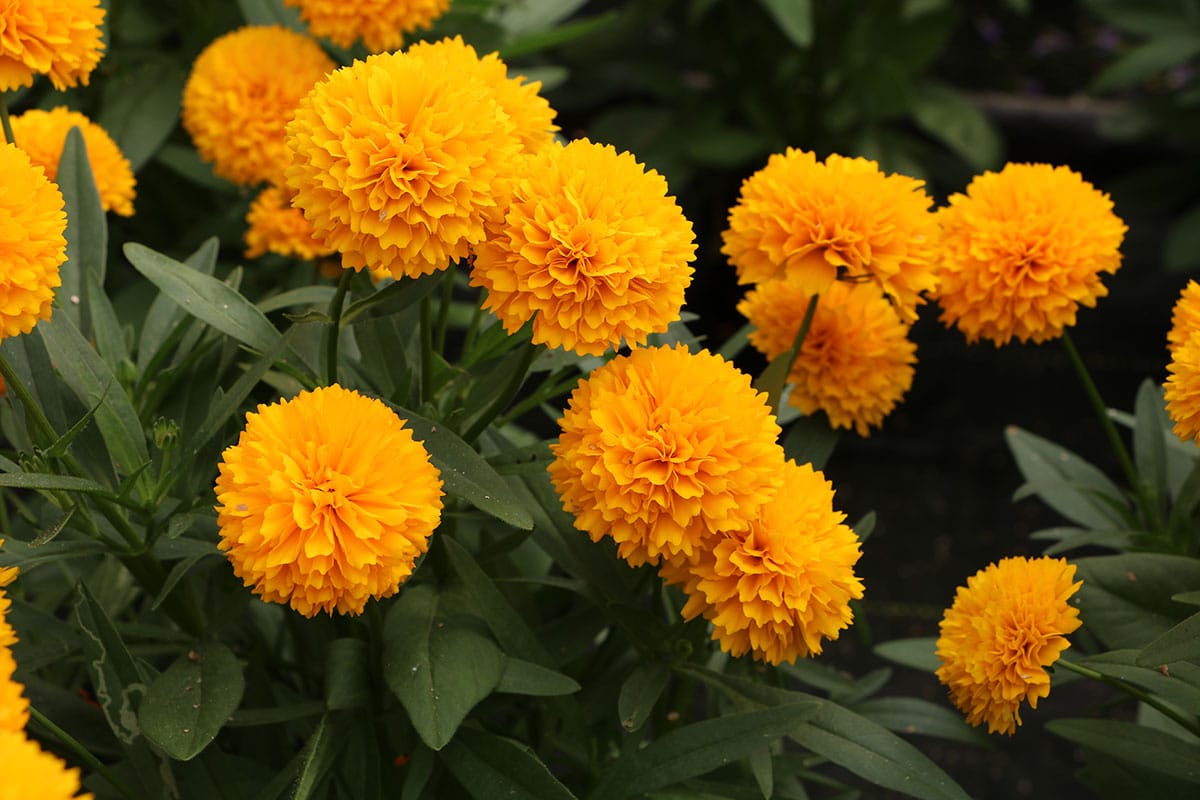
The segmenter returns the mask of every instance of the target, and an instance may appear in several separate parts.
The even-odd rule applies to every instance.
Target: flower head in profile
[[[310,617],[321,611],[360,614],[369,598],[391,597],[412,571],[415,559],[427,550],[429,537],[440,521],[442,484],[438,471],[402,419],[380,401],[335,385],[306,392],[247,414],[247,423],[237,443],[225,450],[215,486],[222,550],[226,551],[236,574],[266,601],[290,604],[297,612]]]
[[[14,678],[16,666],[11,647],[19,640],[7,618],[12,604],[4,588],[16,577],[16,568],[0,568],[0,732],[16,732],[23,731],[28,720],[28,700],[24,697],[23,688]]]
[[[375,55],[332,73],[303,100],[287,130],[293,165],[287,171],[288,184],[319,238],[341,253],[343,266],[359,270],[366,267],[388,269],[395,278],[433,273],[468,255],[472,246],[484,240],[484,219],[504,206],[503,196],[522,146],[511,117],[501,108],[496,91],[472,70],[448,71],[449,56],[443,51],[459,47],[448,39],[415,52]]]
[[[1196,333],[1200,331],[1200,284],[1193,280],[1189,280],[1173,307],[1171,328],[1168,333],[1168,351],[1173,352]]]
[[[992,564],[969,578],[966,586],[957,589],[952,607],[945,610],[935,651],[941,663],[936,673],[939,680],[948,687],[951,700],[966,716],[967,722],[975,726],[987,722],[989,732],[1012,734],[1021,722],[1019,711],[1022,701],[1028,701],[1031,709],[1050,692],[1050,678],[1046,671],[1070,645],[1065,637],[1080,627],[1079,611],[1068,602],[1083,582],[1074,580],[1075,567],[1064,559],[1011,557]]]
[[[0,339],[29,332],[40,319],[49,319],[55,290],[61,283],[59,269],[66,257],[64,200],[57,187],[46,178],[43,169],[32,164],[27,154],[12,144],[0,144],[0,207],[0,278]]]
[[[91,73],[103,56],[104,46],[101,30],[105,12],[99,0],[5,0],[0,6],[0,93],[32,85],[35,74],[46,74],[59,91],[77,85],[88,85]]]
[[[48,111],[33,108],[11,119],[15,141],[27,153],[34,164],[42,167],[50,180],[56,180],[58,168],[67,135],[72,127],[78,127],[83,137],[90,166],[103,209],[124,216],[132,216],[135,193],[135,179],[131,165],[115,142],[103,128],[80,113],[60,106]]]
[[[1013,340],[1041,342],[1061,336],[1064,328],[1074,324],[1079,306],[1091,307],[1108,292],[1101,279],[1103,273],[1115,273],[1121,263],[1120,247],[1127,227],[1114,213],[1111,200],[1071,169],[1043,164],[1008,164],[999,173],[987,172],[975,178],[963,194],[955,194],[936,215],[942,230],[941,285],[937,294],[943,323],[957,326],[970,343],[984,337],[999,347]]]
[[[215,39],[197,56],[183,92],[182,122],[202,158],[212,163],[215,174],[239,185],[254,185],[266,182],[281,184],[290,158],[285,142],[285,128],[303,97],[336,66],[315,41],[299,33],[276,26],[245,26]]]
[[[489,238],[477,247],[471,282],[488,290],[484,307],[495,312],[510,333],[533,317],[533,342],[598,356],[611,348],[644,343],[650,333],[664,331],[678,316],[691,275],[695,249],[693,228],[668,192],[666,181],[656,172],[647,170],[631,155],[583,139],[564,146],[553,143],[528,160],[514,184],[512,201],[503,220],[489,226]]]
[[[58,757],[41,749],[37,743],[27,737],[23,731],[11,731],[0,728],[0,764],[4,765],[4,779],[0,783],[0,800],[28,800],[33,797],[39,800],[92,800],[93,795],[89,793],[80,794],[80,775],[78,769],[70,768]]]
[[[311,225],[300,210],[292,207],[284,190],[274,186],[268,186],[251,203],[246,218],[248,228],[245,233],[246,258],[257,258],[269,252],[286,257],[310,260],[332,255],[334,251],[316,238]]]
[[[420,28],[426,28],[449,8],[451,0],[285,0],[286,5],[298,8],[312,35],[325,38],[342,48],[349,48],[360,38],[369,52],[375,53],[400,48],[404,35]]]
[[[1166,409],[1176,435],[1184,440],[1193,440],[1200,444],[1200,331],[1194,331],[1190,336],[1172,347],[1170,360],[1168,364],[1168,377],[1165,383],[1165,393]]]
[[[778,486],[784,455],[776,440],[780,430],[763,396],[751,387],[749,377],[719,357],[705,351],[695,354],[681,346],[637,349],[598,368],[577,386],[559,423],[561,431],[549,472],[565,509],[575,515],[575,525],[597,541],[608,535],[618,544],[618,554],[634,566],[663,559],[691,558],[710,534],[746,528]]]
[[[909,326],[902,322],[894,306],[886,300],[874,285],[835,282],[820,299],[788,379],[794,384],[788,401],[807,415],[824,410],[834,428],[853,428],[862,436],[868,436],[872,427],[878,427],[913,384],[916,345],[908,338]],[[758,285],[738,304],[738,309],[755,327],[749,342],[770,360],[788,350],[794,342],[811,298],[805,295],[800,281],[785,278]]]
[[[661,570],[668,582],[683,584],[689,599],[681,613],[688,620],[701,615],[713,624],[712,638],[735,658],[750,652],[754,659],[777,665],[821,652],[823,639],[834,640],[852,621],[851,600],[863,597],[863,585],[852,569],[861,556],[860,543],[854,531],[844,524],[845,515],[833,509],[833,485],[809,465],[787,461],[781,471],[783,482],[771,500],[764,504],[746,529],[714,537],[711,546],[690,563],[672,562]]]
[[[915,319],[915,307],[924,300],[921,295],[938,285],[935,271],[937,230],[929,209],[933,202],[923,189],[923,182],[900,174],[884,174],[873,161],[836,155],[819,162],[813,153],[789,148],[786,153],[771,155],[768,165],[743,182],[738,202],[730,211],[722,251],[737,270],[740,283],[760,283],[786,276],[797,281],[807,296],[824,293],[838,279],[869,280],[877,284],[898,309],[905,322]]]

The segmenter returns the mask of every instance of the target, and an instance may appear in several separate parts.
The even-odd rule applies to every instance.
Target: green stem
[[[420,365],[421,369],[420,396],[422,403],[432,400],[433,389],[432,385],[433,361],[432,354],[433,350],[432,319],[431,300],[426,294],[420,301],[420,334],[421,344]]]
[[[12,127],[7,102],[7,93],[0,91],[0,127],[2,127],[5,142],[15,144],[15,138]]]
[[[436,350],[444,355],[447,334],[449,315],[452,299],[456,273],[452,263],[451,268],[445,271],[442,289],[441,303],[439,308],[436,329]]]
[[[540,346],[527,341],[517,346],[524,348],[518,366],[511,374],[508,382],[496,396],[493,401],[472,424],[463,437],[466,442],[473,442],[483,431],[511,402],[525,380],[530,366]]]
[[[767,393],[769,406],[773,414],[778,414],[784,388],[793,366],[811,327],[818,303],[819,295],[814,294],[811,298],[792,346],[788,350],[774,358],[754,383],[754,388]]]
[[[137,795],[125,784],[121,781],[85,747],[77,740],[50,720],[35,708],[30,705],[29,712],[31,717],[39,724],[45,728],[64,745],[78,756],[80,760],[106,781],[123,796],[132,800],[137,800]]]
[[[352,270],[344,269],[337,285],[335,293],[330,303],[328,314],[331,320],[326,333],[326,385],[333,385],[337,383],[338,377],[338,351],[342,312],[349,285],[354,275]]]
[[[1152,693],[1114,677],[1106,675],[1079,664],[1060,657],[1055,664],[1085,677],[1105,683],[1121,690],[1140,701],[1145,703],[1169,718],[1196,736],[1200,737],[1200,725],[1195,718],[1183,715],[1177,710],[1164,702]]]

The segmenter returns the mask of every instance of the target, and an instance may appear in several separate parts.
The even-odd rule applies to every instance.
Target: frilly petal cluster
[[[197,56],[183,92],[182,122],[202,158],[212,163],[215,174],[238,185],[281,184],[290,158],[285,142],[285,128],[303,97],[336,66],[314,40],[281,26],[245,26],[215,39]]]
[[[942,231],[941,284],[937,294],[944,324],[957,326],[969,343],[986,338],[999,347],[1013,340],[1041,342],[1061,336],[1064,328],[1074,324],[1079,306],[1093,307],[1097,299],[1107,294],[1101,274],[1117,272],[1123,258],[1119,250],[1127,227],[1113,211],[1112,200],[1066,166],[1009,163],[999,173],[987,172],[973,179],[963,194],[955,194],[936,215]]]
[[[837,155],[818,161],[814,153],[790,148],[783,154],[772,154],[766,166],[744,181],[737,204],[729,212],[729,228],[724,232],[722,251],[736,268],[740,283],[759,283],[785,277],[798,281],[806,295],[823,294],[838,279],[869,280],[877,284],[898,309],[904,321],[913,321],[923,293],[936,289],[937,230],[923,182],[904,175],[883,173],[874,161]]]
[[[251,203],[246,217],[247,229],[244,236],[246,245],[245,256],[249,258],[257,258],[269,252],[286,257],[309,260],[330,256],[334,251],[316,238],[312,226],[300,210],[292,206],[285,191],[275,186],[267,186]]]
[[[309,391],[250,413],[237,443],[225,450],[216,483],[221,543],[239,577],[266,601],[284,603],[309,618],[321,611],[360,614],[369,599],[392,596],[410,575],[416,558],[427,550],[429,537],[440,522],[442,482],[426,451],[401,418],[380,401],[336,385]]]
[[[451,0],[285,0],[285,5],[299,8],[301,17],[306,23],[312,35],[325,38],[342,48],[350,48],[359,38],[372,54],[401,47],[404,34],[429,26],[449,8]]]
[[[784,453],[776,441],[780,430],[762,394],[752,389],[749,377],[721,358],[705,351],[694,354],[679,345],[634,350],[594,370],[575,390],[559,423],[561,431],[549,472],[565,509],[575,515],[575,526],[597,541],[607,535],[617,543],[619,555],[633,565],[694,556],[711,534],[746,528],[779,486]]]
[[[59,268],[66,259],[64,200],[57,187],[47,179],[42,168],[32,164],[27,154],[12,144],[0,144],[0,233],[0,262],[4,267],[0,272],[0,339],[29,332],[40,319],[49,319],[55,290],[61,283]]]
[[[343,267],[387,269],[395,277],[427,275],[465,257],[485,236],[484,220],[502,210],[522,144],[512,116],[505,110],[480,58],[459,40],[445,40],[407,52],[375,55],[332,73],[303,100],[287,130],[292,163],[287,172],[288,185],[295,193],[294,204],[302,209],[320,238],[342,254]]]
[[[633,155],[581,139],[563,146],[554,142],[526,161],[514,185],[512,200],[502,221],[489,225],[489,238],[478,246],[470,283],[488,290],[483,308],[494,311],[510,334],[533,318],[533,342],[597,356],[614,347],[643,344],[650,333],[663,332],[679,315],[692,274],[695,247],[693,228],[667,190],[662,176],[638,163]]]
[[[1184,343],[1200,330],[1200,284],[1193,280],[1189,280],[1173,307],[1171,328],[1168,333],[1168,350],[1172,352]]]
[[[1173,423],[1174,433],[1183,440],[1192,440],[1200,444],[1200,332],[1196,332],[1173,348],[1168,366],[1168,377],[1165,383],[1165,394],[1166,410]]]
[[[1070,645],[1065,637],[1080,627],[1079,611],[1069,601],[1083,582],[1074,580],[1075,567],[1064,559],[1011,557],[990,565],[969,578],[966,587],[958,587],[952,607],[945,610],[935,651],[941,663],[936,673],[939,680],[948,687],[951,701],[966,715],[966,721],[975,727],[986,722],[989,733],[1012,734],[1021,723],[1020,706],[1023,700],[1036,709],[1038,700],[1050,694],[1050,678],[1045,668],[1053,665]]]
[[[681,613],[687,620],[701,615],[712,623],[712,638],[735,658],[750,652],[754,659],[775,665],[822,653],[824,639],[835,640],[854,619],[849,601],[863,598],[864,587],[853,568],[861,556],[860,543],[854,531],[844,524],[845,514],[834,510],[832,484],[810,466],[788,461],[781,471],[784,483],[744,530],[723,533],[690,563],[672,562],[661,569],[667,581],[682,584],[689,598]]]
[[[37,743],[27,738],[23,732],[16,732],[0,729],[0,764],[4,765],[4,778],[0,783],[0,800],[82,800],[92,800],[93,795],[89,793],[80,794],[80,779],[79,770],[69,767],[58,757],[41,749]]]
[[[91,73],[105,52],[101,29],[106,12],[98,0],[5,0],[0,6],[0,93],[31,85],[36,74],[47,75],[58,90],[78,85],[88,85]]]
[[[0,588],[0,732],[22,732],[28,720],[28,700],[24,697],[23,687],[14,679],[16,664],[10,648],[19,640],[7,619],[11,602],[3,588]]]
[[[860,436],[868,436],[872,427],[878,427],[910,388],[913,380],[916,346],[908,337],[909,326],[901,320],[894,306],[871,284],[836,282],[819,299],[811,323],[788,379],[793,385],[788,402],[806,414],[824,411],[835,428],[854,428]],[[770,360],[789,349],[796,338],[811,297],[805,294],[802,282],[785,278],[758,285],[739,303],[738,309],[756,328],[750,335],[750,343]]]
[[[79,127],[85,143],[90,166],[103,209],[128,217],[134,213],[135,186],[136,182],[131,165],[107,131],[81,113],[60,106],[51,110],[31,109],[11,119],[15,142],[27,153],[34,164],[43,168],[47,177],[52,181],[57,179],[57,171],[67,135],[72,127]]]

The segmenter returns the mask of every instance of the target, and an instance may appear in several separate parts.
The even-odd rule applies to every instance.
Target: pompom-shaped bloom
[[[284,171],[291,160],[285,142],[285,129],[302,98],[336,66],[314,40],[281,26],[247,26],[218,37],[200,53],[193,65],[183,93],[182,122],[202,158],[212,163],[216,174],[236,184],[253,185],[265,182],[282,184]]]
[[[820,299],[788,380],[794,384],[788,401],[807,415],[823,409],[835,428],[853,428],[862,436],[868,436],[871,427],[878,427],[913,384],[916,345],[908,338],[909,325],[902,322],[894,306],[873,285],[835,282]],[[811,297],[805,294],[801,281],[782,279],[759,285],[740,302],[737,309],[756,327],[749,337],[754,347],[771,359],[789,349],[796,338]]]
[[[11,119],[15,141],[27,153],[34,164],[43,167],[49,180],[56,180],[58,168],[67,135],[72,127],[79,127],[86,146],[88,159],[103,209],[124,216],[132,216],[135,193],[135,179],[131,165],[115,142],[103,128],[82,114],[60,106],[50,111],[31,109]]]
[[[664,331],[679,315],[686,287],[690,284],[695,250],[693,229],[657,172],[645,169],[632,155],[582,139],[564,146],[552,143],[527,161],[514,185],[513,198],[503,221],[489,226],[489,239],[477,247],[471,283],[488,289],[484,307],[496,312],[507,331],[514,332],[533,317],[533,342],[598,356],[610,348],[644,343],[649,333]]]
[[[0,765],[4,765],[4,778],[0,782],[0,800],[82,800],[92,800],[93,795],[89,793],[80,794],[80,775],[77,769],[69,767],[58,757],[41,749],[37,743],[27,738],[23,731],[11,731],[0,729]]]
[[[681,346],[637,349],[598,368],[577,386],[559,423],[562,430],[549,471],[565,509],[575,514],[575,525],[597,541],[606,534],[617,542],[619,555],[635,566],[667,559],[692,557],[708,534],[746,528],[779,485],[784,455],[776,440],[780,430],[762,394],[752,389],[749,377],[719,357],[705,351],[695,354]]]
[[[61,284],[59,269],[66,257],[64,200],[57,187],[46,178],[43,169],[32,164],[27,154],[11,144],[0,144],[0,244],[0,338],[28,333],[40,319],[49,319],[55,289]]]
[[[23,694],[23,687],[14,678],[16,664],[10,648],[19,640],[7,619],[11,602],[3,588],[0,588],[0,732],[16,732],[23,731],[28,720],[28,701]],[[8,570],[5,580],[11,580],[13,570]]]
[[[1200,444],[1200,329],[1186,339],[1172,347],[1170,361],[1167,368],[1169,374],[1165,384],[1165,397],[1167,414],[1174,423],[1173,430],[1183,440],[1193,440]]]
[[[88,84],[91,73],[103,55],[104,47],[101,30],[105,12],[98,0],[4,0],[0,5],[0,93],[31,85],[35,74],[46,74],[57,89]]]
[[[775,665],[822,652],[822,639],[834,639],[853,621],[849,601],[863,597],[863,585],[852,569],[862,554],[856,533],[844,524],[845,514],[833,510],[833,485],[807,463],[799,466],[789,460],[782,470],[783,483],[772,499],[762,507],[747,529],[714,537],[712,546],[690,564],[673,563],[662,571],[669,582],[684,583],[689,600],[681,612],[686,620],[702,615],[713,624],[712,638],[734,657],[750,652],[755,658]]]
[[[837,278],[872,279],[897,306],[904,320],[912,321],[923,292],[933,290],[938,283],[935,270],[937,231],[923,182],[903,175],[882,173],[874,161],[836,155],[819,162],[813,153],[789,148],[785,154],[773,154],[765,167],[743,182],[738,203],[731,209],[722,251],[736,268],[740,283],[758,283],[787,276],[798,281],[806,295],[823,294]]]
[[[448,71],[444,49],[458,47],[449,39],[416,52],[375,55],[334,72],[304,99],[288,129],[288,144],[294,156],[286,177],[299,206],[313,225],[318,237],[341,253],[345,268],[387,268],[395,278],[433,273],[468,255],[471,247],[484,239],[484,218],[502,206],[503,187],[511,177],[521,146],[511,118],[500,106],[495,91],[471,71]]]
[[[986,721],[989,732],[1012,734],[1021,723],[1019,708],[1024,699],[1035,709],[1039,699],[1049,695],[1050,678],[1044,669],[1054,664],[1069,644],[1065,637],[1080,627],[1079,611],[1068,602],[1083,581],[1074,582],[1075,567],[1064,559],[1011,557],[990,565],[969,578],[966,587],[958,587],[952,607],[945,610],[935,651],[941,663],[935,674],[948,687],[951,700],[966,716],[967,722],[976,727]]]
[[[374,53],[397,49],[401,46],[404,34],[420,28],[426,28],[449,8],[451,0],[285,0],[285,4],[299,8],[301,16],[314,36],[326,38],[342,48],[349,48],[360,38],[368,50]]]
[[[1168,350],[1173,353],[1178,347],[1191,338],[1193,333],[1200,332],[1200,284],[1193,280],[1189,280],[1173,307],[1172,324],[1168,334]]]
[[[359,614],[370,597],[390,597],[411,573],[415,559],[427,550],[429,537],[440,521],[442,482],[424,447],[415,440],[403,420],[381,402],[335,385],[306,392],[247,414],[247,423],[237,443],[224,451],[216,486],[220,547],[226,551],[236,574],[266,601],[288,603],[305,617],[324,611]]]
[[[246,218],[248,227],[245,236],[247,258],[257,258],[269,252],[288,257],[310,260],[331,255],[335,252],[316,238],[311,225],[300,210],[290,205],[286,191],[274,186],[268,186],[251,203]]]
[[[1038,342],[1060,337],[1065,327],[1074,324],[1079,305],[1090,307],[1108,291],[1101,282],[1101,273],[1114,273],[1121,264],[1120,248],[1127,227],[1113,212],[1111,200],[1068,167],[1012,163],[998,173],[987,172],[973,179],[963,194],[955,194],[936,215],[942,229],[941,285],[938,294],[942,322],[959,327],[969,343],[984,337],[1000,347],[1014,339]]]

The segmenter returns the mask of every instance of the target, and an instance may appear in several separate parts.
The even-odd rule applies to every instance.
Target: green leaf
[[[1190,607],[1170,600],[1172,595],[1193,589],[1200,584],[1200,560],[1181,556],[1149,553],[1132,553],[1122,555],[1089,557],[1076,559],[1077,579],[1084,581],[1078,595],[1081,615],[1089,630],[1110,649],[1134,648],[1139,649],[1166,632],[1191,612]]]
[[[1193,661],[1200,662],[1200,612],[1196,612],[1176,625],[1145,646],[1137,659],[1138,665],[1153,667],[1177,661]]]
[[[927,81],[914,88],[912,112],[913,120],[920,129],[946,145],[976,170],[984,170],[997,167],[1002,160],[1003,146],[1001,138],[987,116],[972,102],[959,91],[949,86]]]
[[[216,557],[223,557],[223,553],[212,544],[204,543],[208,545],[204,551],[193,553],[177,561],[165,578],[162,586],[150,605],[150,610],[157,610],[185,576],[190,573],[197,563],[205,558]]]
[[[77,587],[79,597],[75,610],[78,627],[84,635],[84,651],[96,698],[114,734],[127,746],[142,736],[137,714],[139,701],[146,688],[141,674],[115,626],[85,584],[79,583]]]
[[[1160,667],[1167,662],[1159,661],[1144,666],[1141,657],[1142,651],[1129,649],[1111,651],[1080,659],[1078,663],[1097,672],[1147,690],[1189,713],[1200,714],[1200,666],[1182,661],[1171,663],[1164,672]]]
[[[124,332],[111,302],[94,273],[88,271],[83,278],[84,292],[83,308],[86,318],[85,329],[89,330],[97,351],[114,372],[129,359],[129,355]]]
[[[653,661],[638,664],[622,684],[617,703],[618,714],[622,727],[629,732],[637,731],[649,718],[654,708],[666,687],[670,677],[670,668],[665,662]]]
[[[84,293],[83,276],[90,272],[96,275],[99,284],[103,284],[107,251],[107,224],[94,180],[82,134],[74,126],[67,135],[60,158],[56,182],[63,194],[67,220],[67,260],[60,269],[61,285],[56,294],[60,300],[60,310],[68,316],[75,325],[80,325],[80,306]]]
[[[299,9],[291,6],[286,6],[279,0],[236,0],[247,25],[282,25],[298,32],[307,32],[306,28],[300,18]]]
[[[1057,735],[1085,746],[1105,756],[1134,764],[1192,784],[1200,784],[1200,746],[1185,742],[1172,735],[1130,723],[1113,720],[1081,719],[1056,719],[1047,723],[1046,728]]]
[[[178,658],[151,683],[141,704],[138,717],[145,735],[174,759],[185,761],[192,759],[206,748],[241,703],[245,687],[242,669],[233,653],[219,641],[196,645]]]
[[[415,729],[430,749],[439,750],[449,742],[470,710],[496,688],[504,672],[505,657],[488,636],[481,633],[460,616],[446,616],[437,591],[427,584],[405,589],[388,613],[385,624],[383,672],[386,682],[404,706]]]
[[[932,674],[942,664],[936,653],[936,637],[917,637],[911,638],[899,639],[881,643],[874,647],[873,652],[880,657],[900,665],[909,667]]]
[[[1134,454],[1137,472],[1142,481],[1148,484],[1159,505],[1165,503],[1168,492],[1166,444],[1164,438],[1164,430],[1170,427],[1165,408],[1165,403],[1161,388],[1147,379],[1139,387],[1135,403]]]
[[[159,352],[165,347],[171,346],[169,339],[170,332],[185,315],[183,309],[165,293],[160,292],[151,304],[143,323],[138,345],[137,367],[139,373],[145,373],[152,361],[161,361],[165,354]],[[206,275],[212,275],[215,269],[219,248],[219,240],[215,237],[210,237],[199,248],[186,258],[183,264]]]
[[[532,696],[560,696],[572,694],[580,691],[581,687],[574,679],[560,672],[526,661],[509,656],[505,661],[504,671],[494,691],[499,692]]]
[[[17,488],[50,491],[69,491],[93,494],[111,494],[107,489],[86,478],[38,473],[17,472],[0,474],[0,487]]]
[[[339,638],[328,643],[325,655],[325,695],[327,707],[332,710],[364,709],[371,705],[368,646],[365,641],[353,638]]]
[[[182,94],[186,76],[176,64],[164,58],[145,63],[135,70],[106,76],[104,84],[105,98],[97,121],[112,137],[136,174],[156,154],[175,128],[179,118]]]
[[[813,415],[800,417],[791,424],[783,441],[783,446],[786,456],[799,464],[810,463],[815,470],[822,470],[833,452],[840,437],[840,433],[830,425],[828,418],[822,411]]]
[[[614,10],[579,19],[550,29],[530,33],[511,39],[498,50],[502,59],[509,60],[539,52],[547,49],[564,45],[591,34],[617,19],[617,14]]]
[[[1094,78],[1090,87],[1091,92],[1100,94],[1128,87],[1177,65],[1186,62],[1200,54],[1200,36],[1189,30],[1177,30],[1130,49],[1109,65]]]
[[[319,305],[327,307],[336,291],[333,286],[305,286],[279,293],[259,302],[257,307],[265,314],[285,308],[300,305]]]
[[[59,564],[71,559],[86,558],[108,552],[108,546],[102,542],[91,540],[65,541],[59,540],[47,543],[35,548],[26,542],[9,538],[5,542],[0,554],[0,563],[6,566],[15,566],[26,572],[44,564]]]
[[[340,730],[342,726],[327,713],[322,719],[308,741],[301,757],[301,762],[291,800],[315,800],[326,796],[318,793],[335,762],[345,739]]]
[[[867,700],[854,706],[854,711],[867,719],[895,732],[908,735],[921,735],[932,736],[982,747],[990,747],[990,741],[985,733],[967,724],[962,714],[945,706],[935,704],[925,700],[909,697],[888,697]]]
[[[812,0],[758,0],[763,8],[769,13],[792,43],[799,48],[806,49],[812,44],[814,33]]]
[[[1050,441],[1011,425],[1006,431],[1006,439],[1019,468],[1030,488],[1048,505],[1070,519],[1086,527],[1104,529],[1120,527],[1123,522],[1110,506],[1099,498],[1103,497],[1121,505],[1125,503],[1121,490],[1098,469],[1075,454]]]
[[[778,413],[785,386],[793,365],[801,349],[819,300],[819,295],[813,295],[809,302],[804,318],[790,347],[775,357],[753,382],[755,389],[768,395],[768,406],[773,413]]]
[[[458,781],[465,787],[471,796],[483,800],[503,797],[515,800],[572,800],[576,796],[565,786],[559,782],[531,748],[514,740],[470,728],[462,728],[453,740],[440,752],[439,757]]]
[[[252,727],[279,724],[322,714],[327,710],[323,701],[303,701],[292,704],[259,708],[242,708],[234,712],[231,719],[226,723],[228,727]]]
[[[432,274],[415,279],[404,279],[390,283],[374,293],[352,303],[344,309],[340,323],[344,327],[363,321],[400,313],[418,302],[442,284],[444,275]]]

